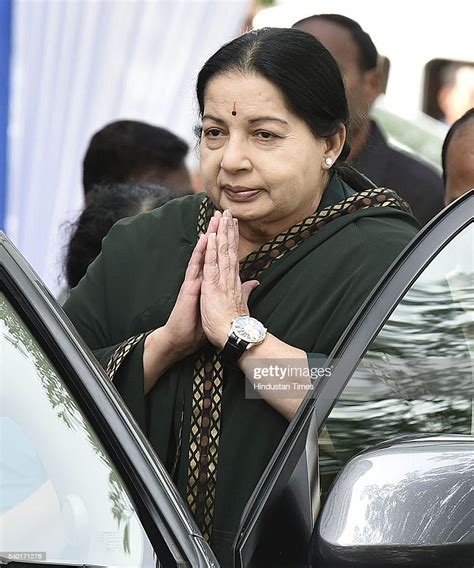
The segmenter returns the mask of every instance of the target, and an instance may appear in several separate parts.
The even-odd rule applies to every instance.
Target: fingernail
[[[230,211],[229,210],[225,210],[223,216],[226,218],[232,218],[232,215]]]

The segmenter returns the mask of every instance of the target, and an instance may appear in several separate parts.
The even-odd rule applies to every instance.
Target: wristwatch
[[[233,320],[231,329],[228,335],[228,339],[221,353],[223,362],[234,363],[242,356],[245,351],[263,342],[267,334],[267,330],[260,321],[250,316],[242,316]]]

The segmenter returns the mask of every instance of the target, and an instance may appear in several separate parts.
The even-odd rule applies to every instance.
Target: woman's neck
[[[264,244],[270,241],[278,235],[314,214],[318,207],[322,196],[320,194],[312,203],[295,215],[290,218],[273,223],[253,221],[246,222],[239,219],[239,259],[243,258],[252,252],[259,249]]]
[[[317,204],[316,207],[312,208],[302,215],[284,224],[281,223],[257,225],[255,222],[247,223],[239,221],[239,259],[243,258],[252,252],[258,250],[261,246],[270,241],[278,235],[312,215],[317,208]]]
[[[245,236],[240,231],[239,238],[239,248],[238,252],[239,260],[243,259],[252,252],[259,249],[264,243],[271,239],[271,237],[267,238],[263,237],[259,239],[251,238],[250,239]]]

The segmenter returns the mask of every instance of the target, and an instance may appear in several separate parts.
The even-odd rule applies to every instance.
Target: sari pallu
[[[262,322],[278,338],[309,353],[329,353],[348,323],[386,269],[417,231],[418,225],[398,201],[371,201],[388,193],[375,193],[370,197],[356,193],[335,175],[322,198],[318,213],[330,210],[337,213],[331,220],[318,218],[319,228],[312,230],[316,223],[310,223],[273,245],[240,264],[244,279],[257,277],[261,285],[252,293],[249,303],[250,314]],[[64,307],[85,340],[105,366],[124,340],[165,324],[174,304],[191,253],[197,238],[196,224],[206,198],[201,195],[176,200],[153,212],[119,223],[105,240],[103,252]],[[198,523],[207,515],[211,522],[203,526],[220,561],[226,566],[230,560],[230,550],[243,508],[286,428],[288,422],[262,399],[245,399],[245,379],[240,371],[226,368],[223,373],[218,408],[217,474],[213,478],[211,507],[199,513]],[[189,502],[191,470],[197,482],[201,474],[192,462],[192,443],[204,435],[200,426],[196,431],[196,420],[203,420],[203,399],[196,401],[196,367],[199,359],[212,375],[217,359],[212,347],[179,363],[165,373],[146,397],[143,392],[143,336],[129,351],[116,372],[114,382],[170,472],[174,474],[178,489],[193,510],[193,502]],[[354,208],[356,199],[369,200]],[[208,498],[209,475],[205,484]],[[213,376],[201,378],[203,384]]]

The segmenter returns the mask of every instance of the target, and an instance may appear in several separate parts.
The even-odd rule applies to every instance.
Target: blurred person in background
[[[443,197],[442,182],[438,174],[427,165],[389,146],[377,123],[368,116],[370,110],[381,91],[381,78],[378,66],[378,52],[370,37],[357,22],[342,15],[334,14],[323,14],[308,17],[297,22],[293,27],[312,34],[329,50],[336,60],[344,77],[352,126],[347,135],[352,148],[349,160],[355,168],[374,182],[378,187],[388,187],[394,190],[409,203],[415,216],[422,224],[426,224],[431,218],[443,208]]]
[[[441,73],[441,81],[442,85],[438,93],[438,104],[444,116],[444,122],[450,126],[466,113],[466,111],[474,106],[474,65],[453,63],[446,66]]]
[[[190,175],[185,163],[185,159],[189,148],[187,143],[181,138],[164,128],[133,120],[120,120],[109,124],[93,135],[83,161],[83,186],[87,203],[92,186],[103,184],[153,182],[167,187],[179,195],[192,194],[193,188]]]
[[[128,183],[93,185],[88,195],[88,203],[75,223],[70,226],[71,236],[66,248],[64,264],[64,272],[68,288],[71,289],[77,285],[86,272],[88,267],[100,253],[103,239],[115,223],[121,219],[134,216],[140,213],[153,210],[177,196],[168,189],[157,184],[147,183],[134,184]],[[67,292],[63,292],[61,300],[66,300]]]
[[[474,108],[471,108],[460,118],[452,125],[445,139],[442,150],[442,155],[443,177],[445,189],[445,203],[447,205],[474,187]]]

